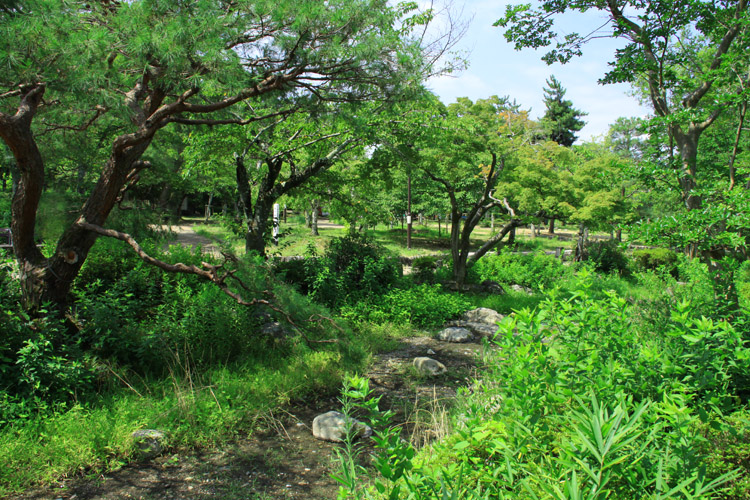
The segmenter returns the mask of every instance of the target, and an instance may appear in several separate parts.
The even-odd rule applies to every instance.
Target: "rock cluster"
[[[437,335],[438,341],[460,343],[473,341],[477,337],[493,337],[498,329],[497,323],[503,320],[504,316],[489,308],[479,308],[466,312],[459,320],[448,323]],[[313,421],[313,435],[319,439],[334,442],[343,442],[348,431],[355,433],[356,437],[368,437],[372,435],[372,429],[367,425],[337,411],[330,411],[315,417]],[[442,375],[448,371],[447,367],[439,361],[425,356],[420,356],[412,359],[412,365],[420,374],[430,377]],[[427,349],[426,353],[434,356],[435,352],[431,349]]]

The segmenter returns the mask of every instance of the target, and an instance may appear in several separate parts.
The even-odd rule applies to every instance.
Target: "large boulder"
[[[372,435],[372,429],[367,425],[340,412],[336,411],[329,411],[329,412],[316,416],[313,421],[313,435],[319,439],[332,442],[344,442],[348,429],[357,437],[368,437]]]
[[[461,320],[465,322],[476,323],[484,323],[486,324],[495,325],[504,319],[503,315],[492,309],[481,307],[466,312],[462,317]]]
[[[491,338],[495,335],[498,329],[496,324],[462,321],[460,320],[449,323],[447,326],[455,327],[465,329],[471,332],[474,336]]]
[[[462,343],[471,341],[473,338],[472,332],[465,328],[453,326],[444,329],[438,333],[438,339],[445,342]]]
[[[428,357],[418,357],[413,359],[413,364],[419,372],[425,375],[430,376],[435,376],[440,375],[447,372],[447,369],[444,364],[443,364],[438,361]]]
[[[159,455],[164,451],[166,438],[165,433],[159,430],[151,429],[141,429],[132,433],[132,437],[138,451],[139,456],[144,459],[149,459],[154,458]]]

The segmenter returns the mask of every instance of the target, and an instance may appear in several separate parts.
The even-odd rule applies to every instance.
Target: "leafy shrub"
[[[401,266],[396,257],[387,255],[385,250],[366,235],[356,234],[330,240],[323,257],[316,259],[307,259],[307,289],[314,300],[332,308],[337,308],[349,303],[369,297],[382,295],[398,282],[401,276]]]
[[[595,270],[606,273],[616,273],[621,275],[625,275],[629,273],[628,259],[620,247],[620,243],[614,240],[599,240],[597,241],[588,241],[584,248],[584,260],[593,264]]]
[[[486,255],[470,268],[469,275],[472,281],[480,282],[486,280],[491,280],[509,284],[513,283],[537,289],[540,285],[547,287],[565,274],[565,267],[561,261],[553,256],[540,252],[532,254],[516,254],[505,251],[497,255]]]
[[[674,277],[678,278],[678,269],[679,257],[676,252],[668,249],[660,248],[654,248],[652,249],[640,249],[634,250],[632,256],[637,266],[642,270],[652,270],[663,269]]]
[[[436,278],[436,271],[438,267],[438,262],[436,256],[421,256],[416,258],[412,262],[412,271],[411,276],[415,283],[434,283]]]
[[[737,330],[728,322],[696,317],[687,301],[677,306],[665,327],[657,329],[634,321],[636,307],[613,292],[596,299],[591,293],[591,276],[584,267],[571,296],[564,298],[552,292],[536,311],[520,310],[500,324],[497,357],[464,401],[455,435],[412,457],[406,455],[393,457],[397,461],[406,459],[410,462],[398,484],[385,483],[384,495],[400,488],[412,498],[475,498],[554,499],[715,498],[719,490],[729,484],[736,498],[745,498],[748,473],[745,432],[736,433],[722,422],[722,414],[735,410],[745,374],[750,367],[750,353]],[[711,446],[740,437],[735,446],[721,446],[727,453],[720,453]],[[705,423],[722,433],[697,432]]]
[[[706,438],[701,444],[700,452],[706,456],[706,463],[709,475],[717,476],[728,470],[738,469],[742,472],[728,482],[727,489],[723,492],[722,497],[728,500],[742,500],[750,498],[750,415],[747,409],[742,409],[727,416],[727,418],[702,421],[696,426],[699,433]]]
[[[273,260],[273,270],[277,278],[286,283],[296,286],[301,293],[308,294],[308,269],[313,269],[317,266],[311,264],[304,259],[294,259],[290,260]],[[317,259],[311,256],[306,259]]]
[[[368,301],[362,301],[343,307],[340,313],[343,317],[356,321],[368,321],[374,323],[382,323],[388,321],[396,323],[409,323],[421,327],[435,327],[443,324],[447,321],[458,317],[472,307],[470,301],[461,295],[453,293],[444,292],[439,285],[422,284],[411,288],[392,290],[381,297]]]
[[[0,426],[19,419],[23,419],[50,408],[64,408],[86,398],[93,388],[96,370],[80,348],[79,339],[71,335],[63,321],[54,314],[41,310],[39,318],[32,318],[20,308],[20,292],[17,281],[9,279],[10,265],[8,261],[0,263],[0,361]]]
[[[0,196],[0,227],[10,227],[11,219],[11,207],[12,197],[4,194],[5,195]]]

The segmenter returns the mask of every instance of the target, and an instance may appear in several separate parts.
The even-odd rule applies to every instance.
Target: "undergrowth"
[[[749,384],[750,354],[743,333],[727,321],[699,315],[688,300],[676,301],[664,322],[653,323],[637,310],[642,306],[611,291],[596,291],[594,277],[583,268],[567,294],[553,289],[535,309],[521,309],[501,323],[495,361],[466,394],[455,417],[455,434],[418,452],[376,440],[376,456],[391,457],[368,476],[365,470],[353,469],[360,477],[345,476],[339,498],[402,498],[585,499],[747,498],[750,493],[750,465],[742,456],[748,445],[748,411],[743,403]]]

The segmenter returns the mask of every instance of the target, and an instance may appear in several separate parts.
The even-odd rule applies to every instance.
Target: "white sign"
[[[274,243],[278,244],[279,226],[280,204],[273,204],[273,237]]]
[[[407,224],[411,224],[412,222],[412,217],[411,215],[407,215],[406,220],[407,218]]]

